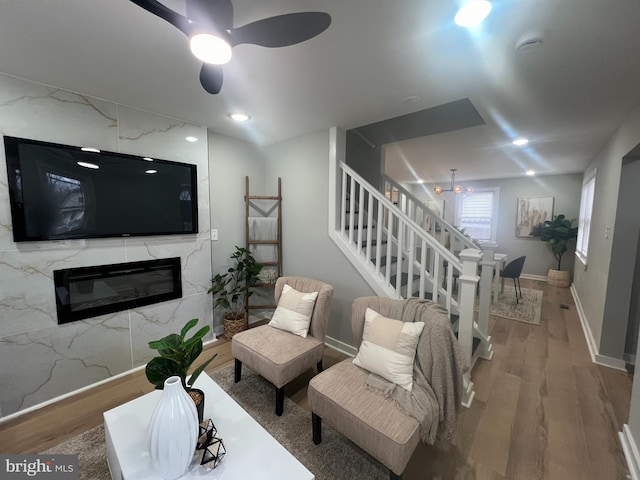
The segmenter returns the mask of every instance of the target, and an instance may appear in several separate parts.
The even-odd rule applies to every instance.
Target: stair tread
[[[386,266],[387,262],[387,257],[386,255],[380,257],[380,266],[382,267]],[[397,263],[397,256],[392,256],[391,259],[391,264],[396,263]]]
[[[401,277],[401,286],[405,286],[408,282],[408,273],[404,272],[402,272]],[[396,279],[397,275],[392,275],[391,278],[391,283],[395,285],[396,283]],[[414,274],[413,276],[413,280],[419,280],[420,276],[419,274]]]
[[[480,345],[482,341],[479,337],[473,336],[472,343],[472,356],[476,351],[477,349]],[[458,336],[458,334],[457,332],[453,332],[457,339]]]
[[[376,239],[372,239],[371,244],[371,246],[377,246],[377,241]],[[367,241],[365,240],[363,240],[361,245],[362,247],[366,247],[367,243]],[[387,241],[386,240],[382,240],[381,245],[386,245],[387,243]]]
[[[423,298],[428,300],[432,300],[433,297],[432,292],[424,292],[424,296]],[[419,293],[420,292],[416,291],[413,293],[413,297],[415,298],[419,298]]]

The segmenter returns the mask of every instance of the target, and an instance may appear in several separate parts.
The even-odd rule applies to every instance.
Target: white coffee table
[[[225,480],[295,479],[314,480],[314,475],[308,470],[279,443],[204,372],[197,380],[195,386],[206,392],[204,419],[212,418],[226,449],[226,455],[216,469],[207,469],[194,462],[182,479],[203,478]],[[104,413],[105,437],[107,456],[112,480],[160,480],[150,461],[147,443],[147,429],[151,416],[162,393],[161,391],[154,391]]]

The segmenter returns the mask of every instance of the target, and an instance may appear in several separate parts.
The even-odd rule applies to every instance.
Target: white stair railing
[[[414,195],[401,185],[386,175],[383,175],[383,190],[387,198],[391,199],[393,203],[417,224],[423,226],[429,224],[429,233],[447,248],[453,252],[458,252],[468,248],[481,248],[474,241],[427,207],[425,203]]]
[[[473,363],[474,332],[477,328],[474,319],[474,308],[478,281],[477,268],[482,255],[479,249],[465,249],[458,257],[399,209],[380,192],[344,163],[340,163],[339,169],[341,180],[337,224],[331,235],[335,242],[369,282],[379,295],[395,298],[428,298],[441,304],[446,308],[457,332],[459,342],[469,363]],[[472,383],[467,375],[465,379],[465,405],[469,405],[473,398]]]
[[[342,195],[339,203],[348,207],[340,210],[340,233],[351,247],[376,274],[381,273],[388,288],[386,292],[389,296],[400,298],[406,297],[407,292],[424,297],[427,293],[435,300],[442,299],[443,303],[457,305],[457,297],[452,288],[447,289],[447,284],[454,284],[454,280],[460,275],[462,268],[461,260],[413,222],[410,218],[400,211],[376,189],[343,162],[340,166],[342,174]],[[402,274],[392,275],[390,268],[385,268],[392,263],[403,267]],[[433,258],[432,262],[423,261],[423,257]]]
[[[417,224],[422,226],[429,225],[428,232],[438,241],[455,254],[465,249],[481,249],[483,254],[481,263],[482,267],[479,286],[479,310],[478,319],[474,331],[475,335],[481,339],[481,344],[476,353],[474,360],[478,357],[490,360],[494,354],[488,333],[489,314],[495,264],[494,255],[497,243],[487,241],[476,241],[461,232],[426,206],[426,204],[401,185],[386,175],[383,175],[383,187],[386,197],[392,200],[394,204]]]

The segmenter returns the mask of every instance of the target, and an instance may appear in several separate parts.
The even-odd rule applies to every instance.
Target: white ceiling
[[[269,16],[300,11],[328,11],[333,24],[322,35],[298,45],[275,49],[242,44],[234,48],[232,61],[223,67],[225,78],[220,95],[207,95],[198,82],[200,63],[189,53],[188,39],[175,28],[126,0],[1,0],[0,5],[0,72],[205,125],[213,131],[267,145],[336,126],[349,129],[469,97],[487,125],[405,141],[387,147],[387,170],[398,181],[447,181],[450,168],[458,168],[458,180],[519,176],[529,167],[541,173],[581,172],[640,99],[640,0],[493,0],[493,10],[480,29],[472,31],[456,26],[452,20],[461,0],[314,0],[234,0],[236,26]],[[517,53],[515,46],[520,38],[536,33],[545,40],[541,48]],[[244,124],[234,124],[226,114],[239,109],[253,117]],[[515,148],[509,141],[522,134],[532,140],[525,149]],[[184,0],[164,0],[164,4],[184,13]],[[405,101],[411,95],[421,98],[417,102]]]

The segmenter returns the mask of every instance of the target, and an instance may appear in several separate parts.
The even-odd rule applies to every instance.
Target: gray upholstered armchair
[[[279,417],[283,413],[284,391],[285,385],[310,368],[316,365],[318,373],[322,371],[322,358],[324,350],[324,341],[329,319],[333,297],[333,287],[323,282],[306,278],[289,276],[277,278],[275,289],[275,302],[279,302],[284,286],[288,285],[299,292],[318,292],[311,316],[311,320],[306,338],[268,325],[264,325],[241,332],[232,337],[232,354],[235,360],[235,375],[234,379],[237,384],[241,379],[241,369],[244,364],[273,384],[276,389],[276,413]]]
[[[355,346],[361,348],[365,324],[367,307],[384,317],[405,322],[424,322],[424,328],[419,336],[413,368],[413,388],[409,394],[384,389],[382,394],[371,388],[381,378],[358,366],[350,358],[336,364],[311,379],[308,389],[308,399],[312,414],[313,441],[318,445],[321,441],[321,427],[323,419],[389,469],[391,480],[400,479],[419,441],[434,443],[436,438],[455,443],[456,416],[462,396],[462,376],[467,366],[453,333],[445,310],[437,303],[415,299],[403,300],[378,297],[362,297],[355,300],[352,306],[352,328]],[[428,407],[419,415],[413,416],[398,405],[396,392],[405,396],[399,399],[415,398],[419,389],[417,378],[428,384],[429,400],[421,404]],[[378,330],[387,341],[393,333]],[[400,333],[400,343],[406,340]]]

